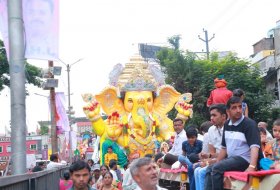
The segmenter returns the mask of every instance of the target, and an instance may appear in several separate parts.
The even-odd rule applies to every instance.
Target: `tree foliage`
[[[49,130],[48,126],[44,125],[43,124],[40,128],[40,135],[44,135],[48,134]]]
[[[212,52],[210,60],[197,60],[195,54],[185,51],[181,51],[178,49],[163,48],[157,55],[163,70],[166,75],[166,83],[173,85],[180,93],[190,92],[193,94],[194,116],[190,122],[199,125],[204,121],[209,120],[209,112],[206,106],[206,101],[214,87],[214,80],[218,75],[223,74],[228,83],[228,89],[233,90],[237,88],[240,88],[244,90],[246,95],[245,101],[248,105],[250,117],[257,121],[264,120],[266,121],[271,115],[271,106],[273,99],[271,95],[266,92],[264,80],[260,76],[258,68],[250,67],[248,62],[237,57],[233,53],[224,58],[219,59],[217,54],[213,53]],[[172,116],[176,115],[173,110]]]
[[[3,41],[0,40],[0,91],[4,89],[4,86],[10,86],[9,73],[9,63],[8,63],[6,51],[4,47]],[[26,62],[25,63],[25,67],[26,83],[32,84],[39,87],[41,85],[42,79],[39,77],[41,72],[41,69]]]
[[[172,46],[175,50],[178,50],[180,46],[180,42],[181,36],[179,35],[175,35],[173,36],[169,38],[168,37],[168,41]]]

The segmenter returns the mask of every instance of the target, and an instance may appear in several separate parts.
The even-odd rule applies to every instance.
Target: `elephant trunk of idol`
[[[137,134],[142,136],[144,138],[148,137],[148,136],[150,133],[152,127],[152,123],[149,116],[149,112],[143,107],[138,107],[138,108],[132,111],[132,117],[134,126],[134,130]]]

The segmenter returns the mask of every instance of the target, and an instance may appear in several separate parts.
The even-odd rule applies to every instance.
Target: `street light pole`
[[[25,75],[24,58],[24,40],[22,8],[22,0],[7,0],[8,16],[9,48],[9,70],[10,76],[11,112],[11,146],[12,150],[11,154],[12,166],[12,172],[14,175],[18,174],[22,174],[26,173],[26,104],[25,100],[26,98],[25,83],[26,79]]]
[[[72,162],[72,157],[73,159],[72,152],[73,152],[72,147],[72,136],[70,135],[72,135],[71,131],[72,133],[72,128],[71,124],[72,126],[71,118],[72,112],[71,99],[70,95],[71,97],[70,79],[70,75],[71,67],[75,64],[83,60],[81,57],[80,59],[79,59],[73,63],[71,64],[67,64],[61,60],[59,61],[61,62],[65,65],[67,69],[66,71],[67,71],[68,87],[68,115],[70,128],[69,135],[69,142],[70,146],[69,157],[70,162]]]
[[[67,69],[66,71],[67,71],[68,88],[68,109],[69,109],[68,111],[72,110],[71,109],[70,93],[70,75],[71,67],[75,64],[83,60],[83,58],[81,58],[79,59],[73,63],[71,64],[67,64],[61,60],[59,58],[59,61],[65,65]]]
[[[67,73],[68,85],[68,110],[70,115],[71,107],[70,108],[71,104],[70,98],[71,100],[70,95],[70,67],[72,67],[68,64],[66,65],[67,69]]]

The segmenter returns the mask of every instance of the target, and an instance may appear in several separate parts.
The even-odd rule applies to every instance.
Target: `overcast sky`
[[[211,51],[233,51],[243,58],[248,58],[253,52],[252,45],[266,36],[268,31],[276,26],[276,21],[280,19],[279,9],[280,5],[280,0],[198,0],[194,1],[180,0],[87,0],[60,0],[60,59],[69,64],[73,63],[79,59],[84,59],[71,67],[70,77],[71,87],[71,102],[77,116],[84,116],[82,109],[83,103],[81,93],[99,93],[108,83],[108,75],[115,64],[120,63],[124,64],[136,52],[138,43],[145,43],[159,45],[167,45],[167,38],[177,34],[181,35],[181,48],[193,51],[205,51],[205,43],[198,39],[198,35],[204,38],[203,28],[207,29],[210,37],[215,33],[215,38],[209,43]],[[29,88],[31,96],[27,98],[26,104],[27,110],[27,122],[30,131],[34,131],[36,127],[36,121],[46,120],[50,117],[47,98],[35,95],[37,93],[48,96],[48,92],[38,88]],[[10,118],[10,103],[9,90],[1,91],[0,106],[0,132],[3,132]],[[59,87],[55,90],[67,93],[67,78],[66,67],[61,63],[55,61],[55,65],[63,67],[62,74],[59,78]],[[48,61],[27,60],[33,64],[47,69]]]

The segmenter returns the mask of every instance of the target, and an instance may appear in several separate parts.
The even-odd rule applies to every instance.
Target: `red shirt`
[[[221,88],[219,88],[212,90],[209,97],[207,101],[207,105],[208,107],[213,104],[225,104],[226,106],[227,101],[231,98],[233,94],[232,91],[229,90],[225,87]]]

